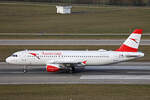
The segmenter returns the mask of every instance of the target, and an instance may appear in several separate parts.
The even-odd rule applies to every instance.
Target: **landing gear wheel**
[[[69,73],[74,73],[75,71],[75,67],[70,67],[69,69]]]
[[[73,73],[76,71],[75,68],[76,67],[71,67],[72,74]]]
[[[75,72],[75,68],[73,67],[69,67],[65,69],[65,72],[68,73],[74,73]]]

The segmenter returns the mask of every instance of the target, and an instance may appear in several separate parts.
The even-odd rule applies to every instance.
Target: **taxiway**
[[[4,63],[0,63],[0,84],[150,84],[150,63],[140,62],[125,62],[123,63],[105,66],[89,66],[85,67],[85,70],[74,73],[70,74],[72,73],[54,72],[46,72],[45,67],[46,66],[29,66],[26,73],[24,73],[24,66],[18,65],[11,65]]]
[[[31,39],[27,40],[10,40],[4,39],[6,40],[0,40],[0,45],[118,45],[122,44],[125,40],[120,40],[122,39],[118,40],[109,39],[93,40],[54,40],[56,39],[50,40],[36,40],[38,39],[34,40],[29,40]],[[150,40],[141,40],[141,43],[139,44],[144,45],[150,45]]]

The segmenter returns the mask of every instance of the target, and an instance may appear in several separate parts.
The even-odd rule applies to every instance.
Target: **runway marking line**
[[[143,79],[150,80],[150,75],[83,75],[79,78],[82,80],[83,79],[88,79],[86,80],[90,79],[89,80],[95,79],[99,79],[110,80],[108,79],[113,80],[117,80],[117,79],[121,80],[132,79],[132,80],[141,79],[142,80]]]

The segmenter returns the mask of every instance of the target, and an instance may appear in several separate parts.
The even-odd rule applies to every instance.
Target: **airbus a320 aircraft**
[[[96,66],[97,65],[102,65],[116,63],[124,61],[126,61],[142,57],[144,56],[144,53],[140,52],[138,52],[138,49],[142,33],[142,29],[136,29],[118,49],[113,51],[100,50],[92,51],[81,51],[63,50],[29,50],[19,51],[14,53],[9,57],[6,60],[7,63],[14,64],[19,64],[28,66],[31,65],[45,65],[46,67],[47,72],[54,72],[58,71],[63,70],[67,72],[73,72],[75,71],[77,67],[92,65]]]

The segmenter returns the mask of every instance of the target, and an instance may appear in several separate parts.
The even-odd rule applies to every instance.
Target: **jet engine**
[[[56,72],[60,70],[60,65],[58,64],[48,64],[46,67],[47,72]]]

